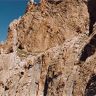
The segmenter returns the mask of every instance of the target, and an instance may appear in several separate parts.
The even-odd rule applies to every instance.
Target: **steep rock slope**
[[[0,95],[3,96],[94,96],[96,90],[94,86],[96,81],[95,82],[96,75],[95,77],[96,71],[96,61],[95,63],[96,55],[95,51],[96,47],[95,41],[96,39],[96,35],[93,34],[93,35],[89,37],[87,36],[88,32],[88,17],[87,7],[83,1],[81,0],[66,0],[56,3],[55,1],[49,2],[42,2],[42,3],[38,5],[34,5],[31,3],[29,3],[26,12],[23,17],[19,18],[18,20],[14,20],[9,26],[8,37],[5,43],[1,45],[0,64]]]
[[[16,20],[12,22],[9,26],[8,37],[7,41],[5,45],[8,47],[9,45],[9,49],[6,50],[8,51],[12,49],[13,41],[13,36],[15,30],[17,32],[17,36],[18,46],[23,47],[21,48],[26,50],[24,51],[37,52],[41,52],[46,50],[57,45],[58,45],[62,44],[65,40],[66,39],[71,38],[75,35],[80,33],[84,33],[85,32],[88,20],[88,15],[87,8],[86,4],[82,1],[72,0],[65,0],[57,4],[53,3],[51,4],[47,2],[43,4],[35,6],[30,3],[28,5],[26,12],[23,17],[19,18],[19,20]]]

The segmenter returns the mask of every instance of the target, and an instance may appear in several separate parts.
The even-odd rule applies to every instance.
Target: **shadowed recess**
[[[79,61],[84,61],[85,62],[87,58],[94,54],[96,49],[96,33],[91,39],[89,43],[85,45],[85,46],[82,51]]]
[[[59,77],[62,73],[61,72],[57,72],[57,74],[53,74],[55,73],[52,69],[52,65],[48,67],[48,74],[47,72],[48,76],[47,74],[44,86],[44,94],[42,95],[47,96],[48,89],[49,87],[50,82],[51,84],[52,85],[53,80],[58,78],[58,75]],[[63,83],[62,85],[64,86]],[[53,66],[54,66],[54,65],[53,64]]]
[[[93,73],[90,79],[87,84],[85,91],[85,95],[83,96],[96,96],[96,75],[94,74]]]
[[[96,22],[96,0],[87,0],[87,2],[85,2],[87,5],[89,16],[89,34],[90,36],[93,32],[93,27]]]
[[[58,4],[62,2],[64,0],[48,0],[49,3],[54,4]]]

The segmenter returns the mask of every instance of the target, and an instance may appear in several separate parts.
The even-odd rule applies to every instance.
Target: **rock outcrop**
[[[96,60],[95,62],[96,54],[95,52],[96,48],[96,37],[95,33],[91,35],[92,36],[88,37],[89,27],[89,16],[86,4],[83,0],[50,0],[46,1],[42,0],[40,4],[34,4],[30,2],[29,2],[24,15],[17,20],[14,20],[9,26],[8,35],[7,39],[5,43],[0,45],[1,52],[0,57],[0,96],[94,96],[96,93],[96,89],[94,86],[96,82],[94,78],[96,78]],[[95,28],[94,27],[94,32],[95,32]]]
[[[14,30],[18,31],[17,32],[18,38],[17,37],[18,42],[18,46],[22,46],[22,47],[25,51],[36,52],[42,52],[49,49],[49,48],[54,47],[57,45],[61,45],[65,40],[69,38],[73,38],[76,34],[83,33],[85,32],[88,21],[88,17],[87,6],[82,2],[77,2],[77,0],[64,0],[58,4],[52,3],[53,4],[47,2],[46,1],[45,6],[41,6],[45,4],[42,4],[41,2],[40,6],[38,5],[36,6],[31,3],[28,4],[27,10],[23,17],[19,18],[19,20],[14,20],[9,26],[7,43],[5,48],[9,48],[8,47],[10,48],[6,51],[10,50],[13,44],[13,38]],[[43,7],[45,8],[40,8]]]

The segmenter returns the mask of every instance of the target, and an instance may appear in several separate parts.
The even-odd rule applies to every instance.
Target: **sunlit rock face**
[[[30,0],[31,3],[34,3],[34,0]]]
[[[46,1],[42,0],[40,4],[34,4],[29,2],[24,15],[17,20],[14,20],[9,26],[8,35],[7,39],[5,43],[0,45],[0,76],[1,74],[0,81],[0,96],[55,96],[90,96],[85,94],[87,94],[91,92],[91,91],[90,87],[92,83],[90,83],[93,78],[93,74],[95,79],[96,69],[96,57],[95,49],[96,51],[95,45],[96,47],[95,41],[96,37],[93,33],[90,37],[88,37],[89,30],[89,16],[86,3],[81,0],[82,1],[74,0],[50,0]],[[95,26],[93,29],[94,34],[95,30]]]
[[[37,5],[38,6],[33,5],[30,3],[28,3],[28,9],[24,15],[23,17],[19,18],[19,20],[16,20],[10,24],[8,33],[8,37],[6,46],[9,46],[12,47],[13,38],[14,28],[17,32],[18,46],[20,45],[21,46],[27,51],[34,52],[42,52],[49,49],[49,48],[54,47],[58,45],[61,45],[65,40],[69,38],[74,38],[72,37],[81,33],[84,33],[87,28],[88,23],[88,15],[87,8],[86,4],[82,2],[78,2],[75,0],[65,0],[57,4],[52,4],[47,2],[43,4],[41,2],[41,6]],[[43,8],[43,14],[42,12],[41,8],[42,10]],[[6,49],[8,47],[4,48]]]

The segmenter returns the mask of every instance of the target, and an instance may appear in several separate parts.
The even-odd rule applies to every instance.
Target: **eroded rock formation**
[[[95,85],[96,63],[96,56],[95,49],[96,51],[96,46],[95,42],[96,38],[95,34],[94,34],[89,37],[88,38],[89,28],[89,16],[87,7],[84,1],[82,0],[64,0],[60,1],[56,0],[50,0],[46,1],[42,0],[40,4],[34,4],[30,2],[29,2],[24,15],[17,20],[14,20],[9,26],[8,35],[7,39],[5,43],[0,45],[1,52],[0,57],[0,96],[94,96],[95,94],[96,89],[94,89],[94,87],[95,86],[91,87],[93,83]],[[95,32],[95,27],[93,31]]]

